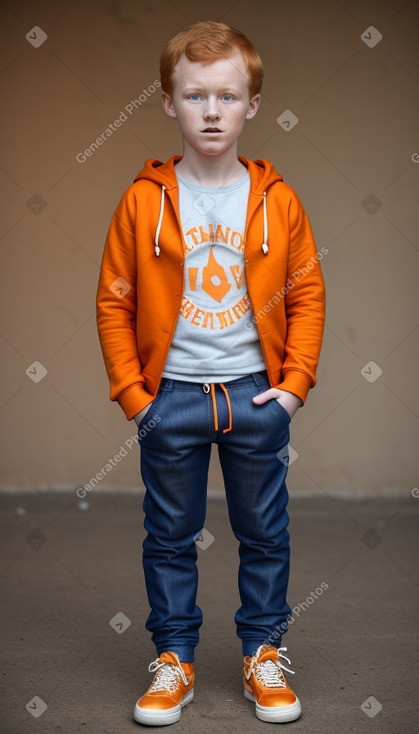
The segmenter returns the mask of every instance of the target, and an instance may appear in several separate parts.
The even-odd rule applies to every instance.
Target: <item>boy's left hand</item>
[[[297,411],[303,404],[302,400],[296,395],[290,392],[276,388],[270,388],[262,392],[253,398],[253,402],[258,405],[261,405],[270,400],[275,399],[279,402],[288,413],[292,419]]]

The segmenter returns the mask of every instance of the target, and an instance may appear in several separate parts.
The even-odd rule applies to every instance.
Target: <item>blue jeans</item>
[[[218,386],[163,378],[154,403],[138,426],[141,443],[141,471],[146,490],[143,505],[147,535],[143,544],[143,565],[150,610],[146,624],[159,655],[168,650],[177,653],[183,662],[193,662],[203,615],[196,602],[198,580],[196,540],[205,524],[208,469],[212,442],[217,443],[231,526],[239,545],[240,562],[238,576],[241,605],[235,615],[236,631],[242,642],[243,655],[250,655],[278,629],[285,631],[291,610],[286,600],[289,572],[288,494],[285,482],[287,467],[286,458],[290,418],[287,412],[275,399],[258,406],[251,401],[254,396],[269,387],[266,373],[256,373]],[[281,635],[276,631],[273,644],[280,646]]]

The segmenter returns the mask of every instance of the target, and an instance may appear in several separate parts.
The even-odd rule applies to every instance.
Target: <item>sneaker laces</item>
[[[165,662],[160,662],[160,658],[158,658],[149,665],[149,672],[157,672],[155,679],[150,688],[150,692],[155,691],[166,690],[171,691],[175,690],[179,683],[179,678],[181,678],[184,684],[188,686],[188,681],[185,673],[181,665],[175,667],[173,664]]]
[[[277,649],[278,660],[268,659],[260,662],[256,661],[263,647],[263,645],[258,648],[252,659],[250,667],[245,676],[248,680],[253,672],[260,683],[266,687],[286,687],[286,682],[282,672],[283,669],[292,674],[296,672],[288,668],[283,664],[281,659],[286,660],[288,664],[291,664],[290,659],[282,653],[287,651],[287,647],[282,647]]]

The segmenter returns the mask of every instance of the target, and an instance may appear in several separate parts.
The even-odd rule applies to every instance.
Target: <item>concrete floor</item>
[[[86,507],[71,493],[2,494],[0,498],[3,553],[1,584],[3,674],[1,732],[119,733],[147,730],[131,720],[134,703],[152,681],[147,668],[156,655],[143,624],[148,613],[140,561],[140,547],[144,535],[140,495],[91,493]],[[368,733],[415,734],[419,731],[417,670],[418,648],[418,530],[419,500],[409,495],[391,500],[347,501],[322,498],[290,499],[292,568],[289,596],[295,620],[284,639],[296,676],[288,676],[303,705],[302,719],[284,726],[297,734]],[[183,710],[179,724],[152,729],[186,733],[269,732],[280,725],[262,723],[254,717],[253,704],[243,698],[241,679],[241,652],[232,617],[238,605],[236,542],[230,530],[224,499],[210,499],[205,527],[215,540],[204,550],[199,548],[200,587],[198,601],[205,614],[200,643],[196,656],[195,701]],[[116,616],[116,630],[109,622]],[[323,594],[315,593],[323,582]]]

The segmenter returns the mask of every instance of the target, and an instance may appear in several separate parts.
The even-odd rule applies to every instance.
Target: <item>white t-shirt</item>
[[[178,321],[163,372],[164,377],[181,380],[201,382],[226,382],[266,368],[256,328],[252,322],[253,312],[247,292],[244,264],[244,235],[250,183],[250,177],[248,173],[235,183],[218,188],[201,186],[187,181],[177,174],[179,189],[179,204],[185,250],[185,288]]]

